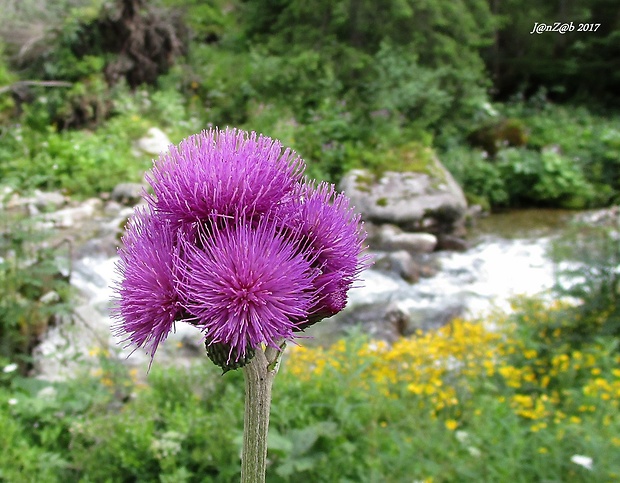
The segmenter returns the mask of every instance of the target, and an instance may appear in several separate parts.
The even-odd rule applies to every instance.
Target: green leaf
[[[280,434],[274,429],[270,429],[268,435],[267,440],[268,450],[282,453],[288,455],[293,451],[293,442],[289,439],[285,437]]]

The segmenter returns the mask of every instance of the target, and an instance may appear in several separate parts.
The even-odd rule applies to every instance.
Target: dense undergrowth
[[[620,446],[620,352],[618,344],[618,243],[613,228],[576,226],[574,236],[555,242],[553,252],[558,268],[557,302],[528,297],[515,299],[510,314],[495,312],[480,320],[455,320],[436,331],[420,332],[389,345],[355,333],[327,347],[289,346],[275,383],[269,441],[268,481],[444,482],[463,481],[613,481],[620,478],[620,466],[616,457]],[[23,376],[13,357],[0,356],[0,482],[42,481],[237,482],[243,423],[243,374],[237,370],[224,375],[204,357],[188,367],[166,366],[156,360],[149,375],[142,374],[104,348],[92,347],[75,379],[56,383]],[[612,215],[609,227],[618,227]]]
[[[606,205],[616,200],[618,189],[620,133],[617,116],[606,107],[605,89],[589,97],[561,95],[557,82],[565,79],[568,91],[580,92],[568,72],[546,84],[538,81],[504,94],[501,103],[492,103],[489,69],[494,65],[490,55],[494,29],[545,49],[552,44],[511,30],[504,20],[510,15],[520,19],[517,4],[502,5],[506,12],[492,12],[485,1],[469,0],[458,5],[446,1],[420,5],[413,2],[389,1],[381,11],[362,1],[348,7],[342,2],[321,2],[311,9],[295,0],[272,5],[268,2],[161,0],[147,7],[143,1],[107,2],[100,0],[64,0],[60,2],[8,2],[0,18],[6,27],[0,31],[0,160],[1,183],[22,191],[34,188],[59,189],[82,198],[111,190],[118,181],[139,181],[151,157],[132,153],[132,144],[152,126],[163,128],[173,143],[205,127],[231,125],[267,134],[296,149],[308,162],[310,176],[335,182],[351,168],[365,167],[373,171],[420,168],[425,147],[434,149],[463,186],[471,202],[487,207],[546,206],[577,208]],[[605,32],[593,33],[580,45],[582,50],[613,43],[614,25],[607,25]],[[590,10],[580,10],[580,15],[599,16],[605,12],[599,0],[591,0]],[[534,73],[540,62],[521,58]],[[549,8],[545,2],[536,2],[542,13]],[[568,101],[594,106],[591,110]]]
[[[268,481],[413,481],[612,481],[620,476],[616,455],[619,447],[620,358],[614,338],[599,335],[576,346],[563,336],[580,323],[564,305],[550,308],[536,300],[517,301],[515,316],[494,315],[485,321],[456,321],[442,329],[401,340],[391,346],[359,336],[348,337],[327,348],[291,347],[276,381],[269,440]],[[101,365],[73,381],[54,383],[19,377],[5,362],[0,387],[0,417],[3,429],[0,435],[0,480],[11,481],[237,481],[242,430],[243,384],[240,372],[220,376],[211,364],[198,362],[190,368],[165,368],[156,364],[145,381],[110,355],[94,348],[91,354]],[[570,460],[577,455],[592,458],[592,464],[576,462]]]

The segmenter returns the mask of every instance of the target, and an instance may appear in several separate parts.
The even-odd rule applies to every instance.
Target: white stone
[[[146,154],[155,155],[159,155],[168,151],[171,142],[167,135],[161,130],[155,127],[150,127],[145,136],[139,139],[136,144],[138,149]]]
[[[65,196],[58,192],[43,192],[39,190],[34,190],[34,203],[37,209],[42,210],[49,210],[50,207],[55,208],[60,208],[66,204],[66,200]]]
[[[50,213],[45,216],[45,220],[53,222],[57,228],[69,228],[75,225],[76,223],[93,217],[97,209],[101,208],[102,202],[99,198],[92,198],[85,201],[81,204],[75,207],[67,208]]]

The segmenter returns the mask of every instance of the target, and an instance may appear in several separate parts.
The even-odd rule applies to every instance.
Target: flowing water
[[[554,267],[547,253],[552,241],[562,235],[570,222],[576,216],[574,212],[551,210],[525,210],[493,215],[480,220],[470,234],[471,248],[465,252],[445,252],[440,254],[442,269],[438,276],[425,280],[419,288],[426,293],[445,290],[463,295],[465,306],[470,315],[475,315],[494,307],[509,310],[509,300],[516,295],[531,295],[540,294],[549,290],[555,282]]]
[[[493,215],[479,220],[469,233],[468,240],[470,248],[463,252],[439,251],[430,255],[432,261],[441,268],[436,275],[411,285],[393,274],[372,270],[366,271],[362,276],[363,280],[350,292],[348,310],[355,311],[353,317],[344,312],[334,318],[349,326],[360,310],[383,305],[405,315],[408,333],[417,328],[428,329],[441,326],[455,316],[475,317],[482,316],[492,310],[511,311],[510,300],[519,295],[532,295],[549,293],[555,281],[554,266],[547,253],[553,239],[560,236],[575,216],[575,212],[551,210],[525,210]],[[330,341],[342,334],[341,327],[319,324],[310,332],[314,337]],[[379,327],[370,323],[365,329],[373,335],[386,333]]]
[[[459,311],[475,316],[494,307],[509,310],[508,300],[515,295],[540,293],[550,288],[554,283],[553,266],[546,253],[552,239],[562,233],[563,229],[574,214],[569,212],[536,210],[496,214],[479,220],[469,235],[470,248],[464,252],[437,252],[433,254],[441,268],[435,276],[421,279],[417,284],[410,284],[392,274],[367,269],[357,287],[351,291],[348,310],[372,303],[392,303],[418,321],[421,327],[433,326],[432,321],[441,319],[441,313]],[[65,377],[87,359],[96,359],[102,350],[112,350],[124,359],[131,353],[131,348],[123,348],[120,340],[110,334],[110,302],[117,258],[110,249],[119,226],[127,215],[126,210],[97,220],[98,231],[78,251],[81,255],[74,263],[72,283],[81,294],[74,323],[70,327],[62,326],[52,329],[37,351],[37,370],[43,377],[51,379]],[[182,323],[158,351],[157,359],[177,363],[185,363],[201,353],[201,334],[193,327]],[[141,351],[136,351],[127,361],[132,365],[147,368],[150,358]]]

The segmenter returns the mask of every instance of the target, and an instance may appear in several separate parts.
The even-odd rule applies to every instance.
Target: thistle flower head
[[[172,147],[168,154],[162,155],[146,178],[153,188],[154,195],[147,197],[150,204],[159,212],[167,215],[176,226],[205,220],[214,215],[229,215],[251,212],[259,214],[269,211],[275,205],[286,199],[303,174],[303,162],[292,150],[282,148],[280,143],[269,138],[232,129],[223,131],[215,130],[204,131],[185,139],[176,147]]]
[[[289,208],[295,215],[287,221],[297,227],[301,236],[307,240],[316,256],[314,265],[321,270],[314,282],[318,295],[317,301],[311,310],[309,320],[300,327],[304,328],[326,317],[330,317],[343,309],[347,301],[347,293],[358,276],[369,264],[370,260],[368,256],[360,255],[364,248],[363,244],[366,234],[360,221],[360,216],[353,211],[346,196],[336,192],[333,185],[321,182],[317,187],[311,184],[299,184],[294,201]]]
[[[118,273],[124,278],[115,288],[118,295],[113,308],[113,315],[121,320],[113,326],[113,333],[125,337],[125,341],[144,348],[153,356],[158,346],[167,336],[173,327],[175,322],[182,317],[183,311],[175,285],[176,258],[175,235],[170,226],[170,222],[159,215],[143,209],[137,209],[126,228],[126,232],[122,239],[123,246],[118,253],[120,258],[116,268]]]
[[[345,308],[348,290],[368,260],[361,255],[365,235],[346,198],[327,183],[316,185],[302,181],[303,163],[297,155],[269,138],[234,130],[209,130],[188,138],[160,158],[147,178],[153,189],[154,195],[145,195],[151,210],[138,210],[128,226],[119,255],[118,271],[123,278],[117,288],[118,298],[115,314],[120,320],[114,327],[115,333],[126,336],[126,340],[153,353],[179,319],[190,322],[204,331],[208,356],[226,370],[244,365],[263,343],[276,347],[281,339],[292,339],[296,332]]]
[[[311,267],[313,255],[305,251],[296,238],[279,232],[278,228],[270,219],[260,221],[256,226],[246,222],[220,227],[206,226],[199,235],[198,244],[184,242],[182,246],[185,257],[180,269],[179,293],[182,297],[184,307],[197,318],[196,325],[203,329],[208,343],[223,343],[231,348],[231,360],[244,357],[247,346],[254,348],[263,343],[277,347],[277,340],[292,338],[293,329],[307,317],[316,297],[316,292],[313,282],[319,271]]]

